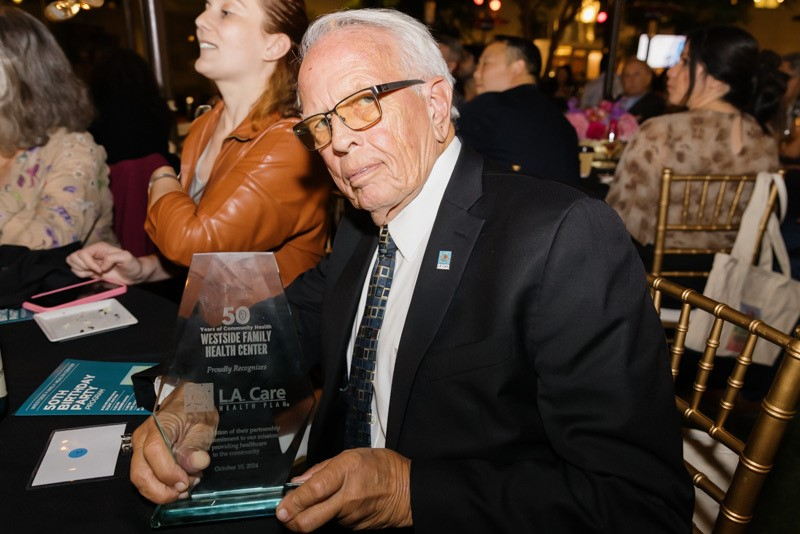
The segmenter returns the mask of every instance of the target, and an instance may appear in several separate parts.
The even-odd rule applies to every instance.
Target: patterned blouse
[[[669,167],[677,174],[745,174],[777,170],[779,166],[777,141],[762,130],[754,118],[746,114],[742,116],[743,148],[738,155],[732,152],[731,133],[738,114],[699,109],[655,117],[645,121],[625,149],[618,165],[606,201],[618,212],[630,234],[642,245],[654,244],[662,169]],[[695,233],[691,235],[687,234],[675,236],[671,244],[704,248],[708,246],[731,246],[735,235],[725,236]],[[676,219],[680,215],[670,213],[670,219]],[[742,194],[749,197],[751,187]],[[679,213],[679,203],[673,207]]]
[[[69,133],[62,128],[51,135],[48,144],[17,153],[0,171],[0,244],[22,245],[34,249],[51,249],[87,239],[87,244],[102,240],[114,244],[118,243],[112,229],[112,197],[109,187],[109,170],[105,163],[105,150],[94,142],[90,133]]]

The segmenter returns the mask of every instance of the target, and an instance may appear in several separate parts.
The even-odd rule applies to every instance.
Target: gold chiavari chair
[[[664,168],[662,174],[651,275],[672,278],[707,278],[710,271],[687,268],[664,268],[664,261],[667,256],[683,256],[712,255],[719,252],[730,252],[745,207],[756,178],[756,174],[733,175],[717,174],[677,175],[669,168]],[[769,214],[774,210],[778,196],[777,187],[771,189],[767,208],[759,223],[758,244],[763,237]],[[707,237],[710,233],[723,235],[704,240],[705,248],[691,245],[692,237],[702,234]]]
[[[789,422],[795,415],[800,395],[800,339],[779,331],[764,322],[752,318],[724,304],[660,277],[648,275],[648,282],[655,297],[663,295],[678,300],[681,304],[680,314],[670,348],[671,366],[674,378],[678,377],[681,361],[685,351],[684,343],[690,320],[690,313],[707,313],[715,317],[690,390],[686,393],[676,392],[676,404],[685,426],[709,438],[732,453],[735,461],[735,470],[726,490],[698,467],[685,460],[695,486],[720,505],[713,524],[713,533],[744,533],[751,521],[756,502],[765,480],[772,469],[778,448]],[[727,428],[735,408],[741,400],[740,392],[745,383],[756,343],[771,343],[783,349],[783,356],[766,395],[761,402],[752,428],[747,436]],[[719,402],[704,402],[710,377],[715,365],[723,323],[729,323],[741,328],[747,337],[744,348],[736,359]],[[702,532],[697,526],[697,507],[695,517],[695,532]]]

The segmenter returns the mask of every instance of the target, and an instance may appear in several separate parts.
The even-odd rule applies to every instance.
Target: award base
[[[193,494],[190,498],[163,505],[157,507],[151,519],[151,527],[156,528],[224,520],[274,516],[278,504],[286,493],[287,486],[274,486],[272,487],[246,488],[197,494]]]

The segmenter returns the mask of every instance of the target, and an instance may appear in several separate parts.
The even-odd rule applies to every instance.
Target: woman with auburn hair
[[[52,249],[75,243],[105,240],[117,243],[112,228],[112,203],[105,152],[86,130],[94,114],[86,87],[75,75],[69,62],[53,36],[41,22],[21,10],[11,7],[0,7],[0,244],[24,246],[34,250]]]
[[[308,23],[303,0],[209,0],[195,22],[200,52],[194,69],[215,83],[222,99],[212,110],[195,120],[183,145],[180,176],[167,166],[155,170],[151,177],[146,229],[160,254],[136,258],[127,252],[103,243],[82,249],[69,257],[68,262],[78,276],[101,276],[130,284],[168,279],[173,265],[188,266],[195,252],[274,251],[284,285],[318,262],[324,252],[327,230],[326,208],[330,185],[323,167],[295,138],[291,128],[297,121],[295,86],[299,65],[293,57]]]

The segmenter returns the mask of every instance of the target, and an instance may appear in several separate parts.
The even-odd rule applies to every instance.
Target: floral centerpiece
[[[580,141],[591,140],[628,141],[638,129],[638,124],[634,116],[627,112],[621,104],[604,100],[597,106],[581,109],[576,98],[568,100],[568,110],[565,115],[576,131]]]

